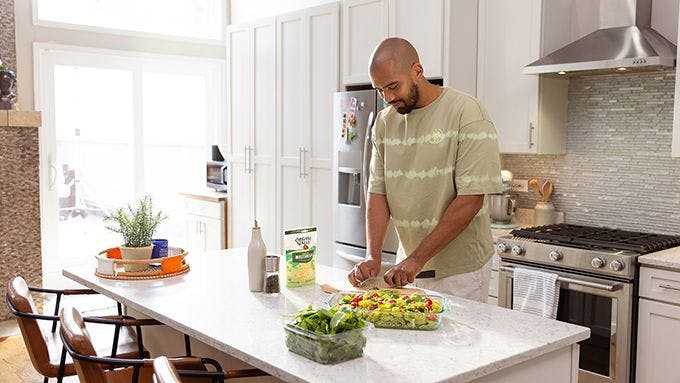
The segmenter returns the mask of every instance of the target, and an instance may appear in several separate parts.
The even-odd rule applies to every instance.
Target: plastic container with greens
[[[449,310],[451,303],[448,298],[433,294],[426,295],[422,294],[403,294],[395,291],[385,290],[370,290],[364,293],[350,292],[336,292],[327,302],[331,310],[353,310],[358,317],[374,324],[375,327],[387,328],[427,330],[434,330],[438,328],[445,312]]]
[[[363,356],[363,348],[366,344],[365,330],[372,328],[371,324],[359,319],[354,312],[337,310],[315,309],[309,308],[302,310],[288,323],[284,325],[286,347],[291,351],[307,358],[323,364],[333,364]]]

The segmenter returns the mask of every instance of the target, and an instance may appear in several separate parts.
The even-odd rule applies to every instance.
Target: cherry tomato
[[[437,316],[433,314],[431,314],[427,316],[427,319],[430,321],[435,321],[437,320]]]

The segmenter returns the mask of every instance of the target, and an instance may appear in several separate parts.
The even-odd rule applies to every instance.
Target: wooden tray
[[[170,247],[168,250],[169,256],[161,258],[156,258],[145,260],[122,260],[120,248],[116,247],[101,251],[96,257],[97,261],[97,268],[94,274],[100,277],[109,279],[130,280],[144,280],[164,278],[180,275],[189,271],[190,267],[183,258],[189,253],[183,249]],[[147,264],[147,270],[135,272],[125,271],[124,264]]]

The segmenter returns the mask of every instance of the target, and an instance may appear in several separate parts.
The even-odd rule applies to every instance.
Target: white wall
[[[15,34],[16,38],[18,107],[22,110],[34,110],[33,47],[34,42],[48,42],[68,45],[119,50],[197,57],[226,59],[226,51],[224,43],[208,44],[192,43],[179,39],[169,39],[85,31],[34,25],[32,17],[32,0],[15,0]],[[229,21],[229,8],[227,4],[223,18],[225,26]]]
[[[337,0],[231,0],[231,23],[236,24],[269,17],[288,12],[319,5],[336,1]]]

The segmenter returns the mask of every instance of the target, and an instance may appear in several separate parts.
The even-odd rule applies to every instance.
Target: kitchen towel
[[[559,298],[559,285],[557,281],[558,275],[556,274],[516,267],[514,270],[513,283],[513,309],[523,312],[538,315],[543,317],[555,319],[557,314],[557,310]]]

